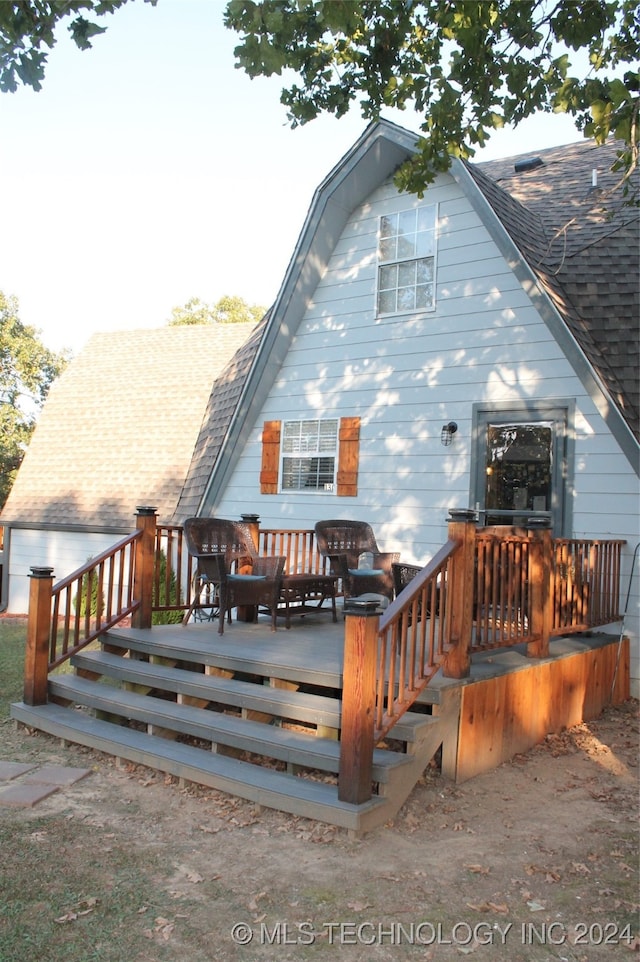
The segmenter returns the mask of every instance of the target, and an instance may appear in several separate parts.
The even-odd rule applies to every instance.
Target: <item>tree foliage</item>
[[[250,305],[240,297],[236,295],[224,295],[215,304],[209,305],[197,298],[191,298],[184,306],[173,308],[171,317],[168,322],[168,326],[212,324],[245,323],[249,322],[258,323],[265,313],[265,308],[258,305]]]
[[[125,4],[127,0],[24,0],[17,2],[0,2],[0,91],[14,92],[21,83],[39,91],[42,87],[49,51],[56,45],[56,30],[60,24],[67,23],[69,33],[80,50],[92,48],[92,38],[105,32],[106,28],[84,15],[101,16],[112,13]],[[158,0],[144,0],[155,5]]]
[[[8,297],[0,291],[0,509],[4,504],[35,426],[36,415],[43,404],[52,382],[65,367],[68,359],[65,353],[56,354],[43,345],[35,328],[22,324],[18,315],[18,303],[16,297]]]
[[[616,163],[626,179],[638,163],[637,131],[639,98],[637,6],[635,0],[261,0],[229,0],[225,12],[225,24],[241,36],[235,54],[238,65],[252,77],[287,74],[281,97],[291,126],[303,125],[325,111],[341,118],[356,101],[365,120],[377,120],[385,108],[413,109],[421,116],[418,154],[400,170],[396,180],[399,188],[421,193],[438,171],[448,170],[452,155],[470,159],[498,127],[517,124],[533,114],[551,111],[573,115],[578,130],[602,143],[612,132],[625,144]]]

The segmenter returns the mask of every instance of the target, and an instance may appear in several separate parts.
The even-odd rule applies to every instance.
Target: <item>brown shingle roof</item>
[[[159,521],[170,522],[189,468],[213,381],[253,330],[252,324],[201,325],[96,334],[53,386],[2,515],[4,523],[68,525],[132,530],[136,505],[157,505]]]
[[[624,205],[621,191],[613,189],[621,176],[610,170],[618,147],[613,140],[601,146],[587,140],[578,143],[536,152],[543,164],[531,170],[516,173],[514,157],[468,166],[470,173],[531,267],[623,415],[637,439],[640,435],[640,417],[638,371],[640,354],[639,255],[639,216],[637,208]],[[597,171],[597,187],[592,186],[593,170]]]

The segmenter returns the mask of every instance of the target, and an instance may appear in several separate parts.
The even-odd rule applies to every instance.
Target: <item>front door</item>
[[[475,413],[476,462],[474,502],[479,509],[481,521],[487,525],[506,524],[526,527],[531,519],[549,519],[555,536],[562,536],[567,526],[567,504],[569,408],[543,405],[499,409],[477,405]]]

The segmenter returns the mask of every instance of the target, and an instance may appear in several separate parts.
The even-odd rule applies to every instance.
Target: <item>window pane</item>
[[[416,262],[416,280],[419,285],[433,281],[433,269],[434,265],[432,259],[422,259]]]
[[[428,206],[418,208],[417,215],[417,227],[418,231],[435,230],[435,216],[436,210],[435,205],[430,205]]]
[[[426,285],[420,285],[416,287],[416,308],[422,308],[429,309],[433,307],[433,285],[430,284]]]
[[[386,291],[380,293],[378,297],[378,314],[387,314],[396,313],[396,291]]]
[[[397,255],[398,260],[408,259],[415,256],[416,252],[415,239],[415,235],[408,236],[401,236],[398,238]]]
[[[381,239],[379,251],[379,256],[381,260],[394,260],[397,256],[397,239],[395,236],[391,238]]]
[[[288,453],[298,451],[300,447],[300,422],[285,422],[283,436],[283,450]]]
[[[407,310],[412,310],[415,306],[415,288],[411,287],[409,288],[400,288],[398,292],[398,311]]]
[[[550,421],[525,424],[489,424],[487,429],[485,505],[488,510],[506,510],[549,511],[551,507],[552,457],[553,430]]]
[[[404,211],[399,214],[398,225],[398,233],[401,235],[414,235],[416,230],[416,211],[411,210],[409,211]]]
[[[434,254],[435,240],[435,236],[433,232],[422,232],[417,234],[416,241],[416,254],[423,257],[427,255],[431,256]]]
[[[397,235],[397,214],[392,215],[385,215],[381,217],[380,224],[380,236],[384,238]]]
[[[335,452],[336,448],[336,443],[338,432],[338,424],[337,420],[323,420],[319,422],[319,428],[318,451],[322,452],[329,451]]]
[[[416,266],[414,261],[404,264],[400,264],[398,268],[398,287],[406,287],[415,285],[416,277]]]
[[[398,269],[397,265],[383,266],[379,270],[379,288],[381,291],[395,289],[398,282]]]

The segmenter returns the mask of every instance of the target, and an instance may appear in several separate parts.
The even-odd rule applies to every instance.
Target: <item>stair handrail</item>
[[[462,540],[458,538],[448,540],[391,603],[381,615],[378,628],[378,655],[376,688],[375,743],[380,742],[406,711],[410,709],[442,663],[449,645],[449,622],[451,618],[451,590],[452,560],[462,548]]]
[[[156,508],[138,507],[136,515],[136,530],[53,585],[53,568],[33,566],[30,570],[30,587],[24,681],[24,702],[30,705],[46,704],[47,698],[48,674],[129,615],[136,627],[150,627],[155,550]]]

